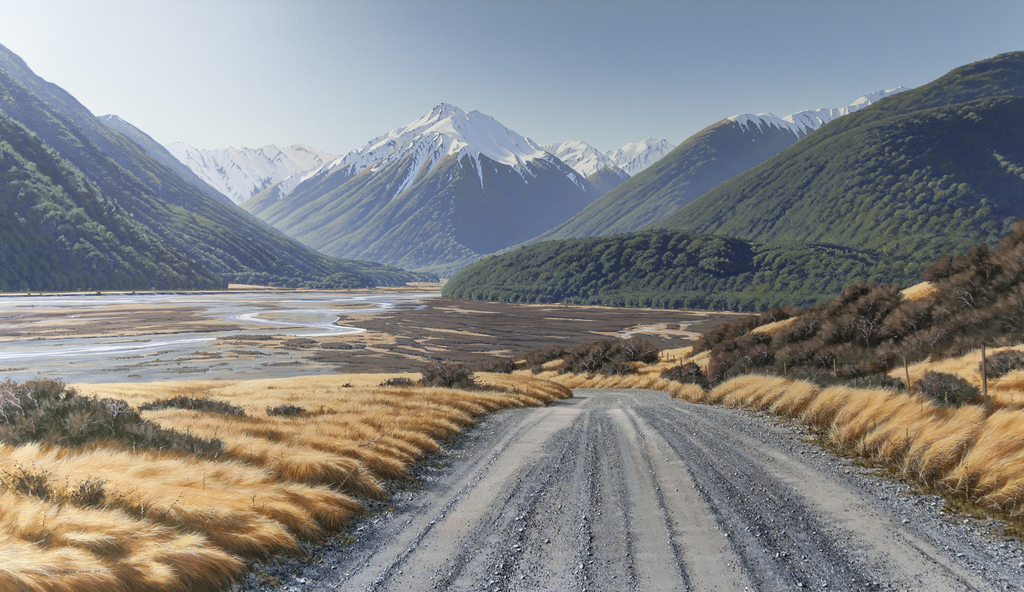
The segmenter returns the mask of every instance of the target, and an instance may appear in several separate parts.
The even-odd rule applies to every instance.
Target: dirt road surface
[[[1024,590],[1024,555],[1018,542],[998,535],[994,524],[943,515],[939,498],[902,494],[903,485],[873,476],[801,439],[799,430],[741,411],[683,403],[651,391],[578,390],[575,397],[544,408],[512,410],[493,415],[420,470],[415,480],[395,492],[389,506],[363,519],[348,535],[313,550],[313,561],[272,566],[251,576],[242,589],[378,591],[433,590],[1008,590]]]

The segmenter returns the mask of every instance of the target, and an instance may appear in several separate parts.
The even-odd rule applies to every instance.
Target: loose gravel
[[[838,590],[1024,590],[1024,550],[1019,540],[1006,536],[998,522],[945,514],[941,497],[910,494],[909,488],[822,450],[804,429],[743,411],[684,403],[652,390],[578,390],[572,398],[538,409],[516,409],[495,413],[414,469],[411,480],[392,486],[390,501],[371,505],[371,511],[342,535],[310,550],[310,558],[260,566],[236,587],[239,591],[300,590]]]

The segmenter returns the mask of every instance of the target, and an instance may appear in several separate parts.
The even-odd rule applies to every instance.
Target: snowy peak
[[[560,143],[542,145],[541,147],[585,177],[587,177],[604,169],[618,170],[618,167],[614,161],[594,147],[582,141],[568,141]]]
[[[579,141],[571,141],[542,145],[543,148],[586,177],[606,169],[627,178],[636,174],[648,167],[676,147],[667,141],[649,138],[642,141],[628,143],[621,148],[603,153],[585,142]]]
[[[749,131],[753,128],[763,131],[761,126],[772,127],[793,132],[799,139],[837,118],[862,109],[885,97],[905,91],[906,87],[900,86],[893,89],[879,91],[862,96],[846,107],[838,108],[829,108],[801,111],[781,118],[769,113],[752,114],[748,113],[731,116],[728,119],[739,124],[744,131]]]
[[[165,145],[168,151],[205,181],[229,197],[236,203],[240,203],[273,184],[291,175],[319,167],[325,162],[334,159],[334,155],[300,144],[295,144],[282,148],[275,145],[269,145],[254,149],[246,148],[198,149],[180,142]]]
[[[677,146],[663,139],[659,140],[652,137],[642,141],[628,143],[619,149],[605,153],[616,165],[631,176],[635,175],[653,164]]]
[[[343,170],[349,177],[369,168],[376,171],[409,158],[413,159],[409,174],[398,189],[395,195],[405,190],[418,179],[428,174],[449,154],[468,155],[480,167],[478,156],[482,155],[493,161],[519,169],[523,164],[546,156],[544,149],[529,139],[509,129],[491,117],[477,111],[466,112],[450,104],[442,103],[420,118],[404,127],[395,129],[368,142],[361,148],[339,157],[302,176],[302,180],[317,178]],[[289,179],[282,186],[281,195],[285,195],[301,181]]]

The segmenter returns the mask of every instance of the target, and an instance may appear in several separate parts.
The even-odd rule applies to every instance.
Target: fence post
[[[903,356],[903,363],[905,371],[907,386],[908,391],[911,387],[911,383],[909,373],[908,365],[905,356]]]
[[[981,349],[981,355],[982,385],[982,395],[984,400],[988,401],[987,384],[987,368],[986,349],[984,344],[982,344]]]

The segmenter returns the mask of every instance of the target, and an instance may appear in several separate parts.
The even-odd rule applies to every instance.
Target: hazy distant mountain
[[[284,232],[325,253],[392,264],[412,269],[453,270],[485,254],[523,241],[545,231],[570,217],[598,197],[600,192],[576,171],[532,141],[478,111],[467,112],[443,103],[418,120],[368,142],[362,148],[323,164],[320,168],[278,184],[245,202],[241,206]],[[282,188],[292,182],[295,189]]]
[[[628,174],[616,165],[613,160],[590,145],[581,141],[568,141],[560,143],[540,145],[546,150],[581,174],[596,187],[601,194],[605,193],[629,178]]]
[[[906,90],[900,87],[887,91],[881,91],[859,98],[848,107],[803,111],[780,118],[769,113],[736,115],[715,123],[694,135],[652,165],[619,185],[563,224],[539,237],[534,241],[589,236],[604,236],[638,230],[672,213],[722,182],[756,165],[786,149],[811,132],[837,117],[856,111],[882,98]]]
[[[325,162],[332,160],[337,156],[300,144],[295,144],[282,148],[272,144],[255,149],[245,148],[198,149],[181,142],[174,142],[164,146],[173,156],[206,182],[228,197],[235,203],[240,203],[291,175],[315,169]]]
[[[343,261],[321,255],[269,228],[236,207],[208,195],[148,153],[138,142],[100,121],[66,91],[36,76],[20,58],[0,45],[0,111],[38,136],[39,140],[82,173],[85,185],[93,187],[117,210],[134,219],[203,273],[215,272],[224,281],[281,285],[337,287],[369,286],[379,283],[401,283],[424,276],[361,262]],[[145,241],[130,245],[136,249],[147,248]],[[65,188],[70,194],[78,189]]]
[[[629,143],[619,149],[608,152],[604,154],[615,163],[614,164],[631,176],[634,176],[652,165],[674,149],[675,145],[663,139],[647,138],[646,140]]]

